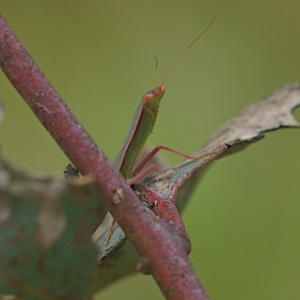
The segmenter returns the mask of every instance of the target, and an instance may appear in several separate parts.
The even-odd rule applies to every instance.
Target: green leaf
[[[97,251],[91,240],[92,233],[101,222],[106,211],[96,184],[89,178],[75,180],[71,183],[66,181],[63,177],[56,177],[33,175],[14,169],[1,159],[0,164],[0,290],[2,294],[13,294],[26,299],[89,299],[90,286],[95,270],[97,258]]]

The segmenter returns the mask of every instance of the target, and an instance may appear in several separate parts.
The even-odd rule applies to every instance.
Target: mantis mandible
[[[155,147],[137,167],[133,171],[134,164],[145,144],[154,127],[160,104],[160,102],[164,95],[165,91],[165,87],[164,85],[171,72],[184,55],[200,38],[211,26],[213,24],[216,15],[214,15],[213,19],[204,31],[180,54],[171,67],[164,78],[161,85],[147,92],[142,98],[136,111],[128,134],[123,146],[113,163],[125,179],[129,179],[129,184],[135,184],[151,171],[155,171],[156,167],[152,165],[142,170],[147,163],[159,150],[163,149],[174,153],[189,159],[197,160],[203,158],[207,154],[203,154],[199,156],[191,156],[170,148],[163,146]],[[115,222],[113,219],[110,232],[104,244],[108,244],[112,234]]]

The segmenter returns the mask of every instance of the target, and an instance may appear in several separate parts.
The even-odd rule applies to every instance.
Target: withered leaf
[[[300,105],[300,82],[283,86],[269,95],[251,105],[227,122],[208,139],[207,143],[196,152],[195,155],[207,154],[203,159],[197,160],[187,160],[180,164],[162,171],[157,174],[150,176],[133,188],[138,192],[142,192],[148,189],[154,192],[162,198],[167,199],[173,198],[179,210],[183,209],[187,203],[189,198],[210,162],[216,159],[243,149],[250,144],[263,138],[263,133],[283,128],[300,128],[300,124],[297,122],[292,114],[293,109]],[[109,245],[105,246],[104,243],[107,232],[97,240],[97,244],[104,260],[99,264],[93,286],[93,290],[98,290],[117,279],[125,275],[133,272],[138,259],[133,247],[126,238],[121,228],[117,224],[114,233],[114,237]]]

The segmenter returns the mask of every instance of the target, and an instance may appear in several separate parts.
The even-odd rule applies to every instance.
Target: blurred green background
[[[153,145],[165,145],[190,154],[203,144],[210,134],[226,121],[248,105],[286,83],[298,81],[300,74],[300,0],[288,1],[173,1],[0,1],[0,11],[46,75],[110,159],[114,158],[126,135],[134,111],[142,95],[154,85],[154,55],[159,59],[159,82],[181,51],[208,25],[216,12],[217,16],[215,23],[178,65],[166,84],[167,91],[162,103],[157,123],[150,141]],[[266,139],[251,146],[241,153],[216,162],[206,176],[183,215],[193,247],[190,257],[197,273],[212,300],[259,299],[300,299],[300,195],[299,191],[300,167],[300,130],[290,129],[267,134]],[[1,132],[1,146],[5,156],[15,164],[27,169],[50,172],[61,172],[68,161],[1,72],[0,77],[0,97],[4,100],[6,116]],[[163,299],[151,276],[133,275],[104,290],[96,299]],[[172,164],[182,161],[177,155],[165,154]],[[300,110],[294,112],[300,121]]]

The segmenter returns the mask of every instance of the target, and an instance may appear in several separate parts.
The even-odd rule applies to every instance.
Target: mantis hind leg
[[[152,164],[148,166],[143,170],[143,169],[148,162],[161,150],[165,150],[174,153],[183,157],[187,159],[195,160],[199,160],[208,156],[212,153],[210,152],[206,152],[197,156],[192,156],[173,149],[165,146],[160,145],[156,147],[151,151],[146,156],[134,170],[131,174],[132,178],[128,181],[129,185],[136,184],[149,174],[149,173],[158,171],[158,169],[156,165]],[[116,222],[113,218],[111,225],[110,230],[107,237],[105,241],[106,246],[109,242],[113,233],[113,228],[116,223]]]
[[[105,241],[104,244],[106,246],[108,245],[112,236],[113,232],[114,224],[115,226],[116,222],[115,219],[112,219],[109,232]]]

